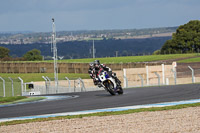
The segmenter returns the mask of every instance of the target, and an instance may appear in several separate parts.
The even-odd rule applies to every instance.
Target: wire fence
[[[51,94],[64,93],[79,92],[92,91],[103,90],[103,88],[99,88],[93,84],[93,80],[91,79],[80,79],[82,78],[74,79],[69,79],[68,77],[60,78],[59,79],[58,88],[56,89],[54,78],[50,77],[43,76],[44,81],[32,82],[24,83],[23,79],[19,78],[21,77],[15,78],[4,78],[0,77],[0,97],[6,97],[24,95],[42,95]],[[170,68],[169,71],[164,73],[157,69],[153,70],[152,68],[146,67],[152,70],[151,72],[145,68],[146,69],[136,69],[134,73],[130,73],[134,70],[126,70],[126,72],[122,71],[121,75],[117,75],[122,82],[122,87],[124,88],[137,87],[150,86],[171,85],[181,84],[196,83],[200,83],[200,69],[197,69],[189,68],[183,71],[178,71],[178,72],[174,69]]]
[[[0,97],[5,97],[16,96],[20,96],[22,92],[21,87],[21,81],[17,78],[1,78],[0,81]]]
[[[43,76],[44,81],[35,82],[33,83],[31,82],[27,83],[23,83],[24,87],[23,88],[22,95],[41,95],[63,93],[81,92],[89,91],[102,90],[97,87],[93,85],[94,86],[87,86],[86,88],[85,84],[87,81],[87,79],[84,79],[84,80],[80,78],[76,79],[70,79],[67,77],[63,78],[59,78],[58,86],[55,85],[55,83],[54,78],[45,76]]]

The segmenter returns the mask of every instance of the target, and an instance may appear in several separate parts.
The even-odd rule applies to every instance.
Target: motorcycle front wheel
[[[112,95],[115,95],[114,86],[110,81],[106,82],[105,83],[105,87],[106,87],[108,92]]]

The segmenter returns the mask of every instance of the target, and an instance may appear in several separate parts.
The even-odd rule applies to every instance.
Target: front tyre
[[[114,86],[109,80],[107,83],[106,81],[105,87],[106,87],[108,92],[112,95],[115,95]]]

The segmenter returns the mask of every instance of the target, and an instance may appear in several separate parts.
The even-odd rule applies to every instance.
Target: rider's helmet
[[[100,61],[99,60],[95,60],[94,63],[94,67],[95,69],[99,69],[100,67]]]
[[[94,62],[90,62],[92,63],[89,63],[89,67],[92,68],[94,67]]]

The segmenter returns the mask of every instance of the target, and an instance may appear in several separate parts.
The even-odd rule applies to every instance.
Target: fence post
[[[68,81],[69,89],[71,85],[70,81],[68,77],[65,77],[65,79]]]
[[[155,74],[158,78],[158,84],[160,87],[160,75],[156,72],[154,72]]]
[[[194,71],[195,70],[191,68],[193,67],[188,66],[188,67],[192,72],[192,83],[195,83]]]
[[[51,84],[51,80],[47,75],[46,78],[47,79],[49,84],[47,84],[47,92],[49,95],[49,91]]]
[[[163,82],[162,80],[163,84],[166,84],[165,75],[165,66],[166,65],[162,64],[162,74]]]
[[[141,81],[141,85],[143,88],[143,79],[141,75],[139,74],[137,75],[140,77]]]
[[[124,88],[128,88],[128,80],[126,76],[124,76],[125,83],[124,84]]]
[[[76,85],[76,80],[74,80],[74,93],[76,90],[76,86],[75,83]]]
[[[85,90],[85,86],[83,81],[80,77],[78,80],[80,81],[79,84],[81,81],[81,91],[82,93],[84,88]]]
[[[170,70],[173,72],[174,76],[174,82],[176,86],[176,71],[172,69]]]
[[[128,81],[126,75],[126,69],[123,69],[123,73],[124,81],[124,88],[127,88],[128,86]]]
[[[12,92],[12,96],[14,96],[14,92],[13,79],[9,77],[8,77],[11,81]]]
[[[46,77],[42,76],[42,77],[45,81],[46,93],[47,94],[49,94],[48,90],[47,79]]]
[[[50,87],[51,82],[50,78],[47,76],[46,77],[47,81],[48,79],[49,85]]]
[[[3,82],[3,93],[4,93],[3,97],[5,97],[5,81],[1,76],[0,78]]]
[[[22,79],[19,77],[18,78],[21,82],[21,97],[23,94],[23,84],[24,84]]]
[[[149,71],[148,66],[146,66],[146,70],[147,80],[147,85],[149,85]]]
[[[164,85],[169,85],[169,78],[166,78],[166,84]]]

